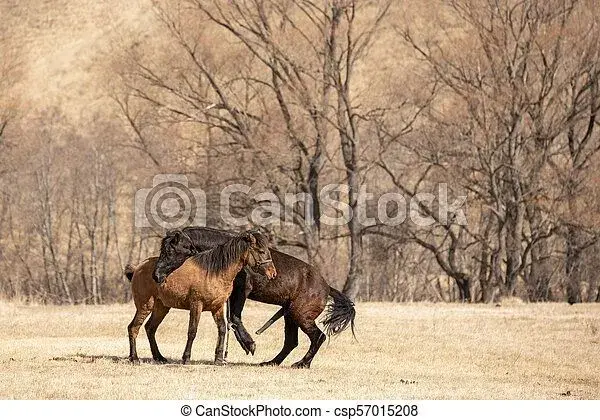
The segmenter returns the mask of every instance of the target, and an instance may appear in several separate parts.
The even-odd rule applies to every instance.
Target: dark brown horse
[[[351,326],[354,334],[355,306],[344,294],[329,286],[315,268],[304,262],[287,254],[271,249],[273,262],[278,271],[277,280],[269,281],[261,274],[249,269],[243,270],[236,276],[233,291],[230,297],[231,323],[237,340],[245,351],[254,353],[255,347],[254,341],[242,324],[241,315],[246,298],[269,304],[281,305],[282,309],[262,328],[267,327],[283,315],[285,322],[285,337],[283,347],[279,354],[262,365],[279,365],[298,344],[298,329],[302,330],[310,339],[310,348],[303,358],[291,366],[308,368],[325,339],[325,335],[316,324],[315,320],[325,309],[328,297],[332,297],[333,301],[329,306],[323,324],[328,335],[336,334]],[[161,242],[161,252],[152,277],[160,283],[188,257],[201,250],[208,249],[230,239],[234,234],[216,229],[192,227],[169,232]]]
[[[263,235],[248,232],[231,238],[226,242],[209,250],[196,254],[187,259],[160,284],[152,280],[152,273],[155,268],[157,258],[150,258],[135,268],[127,266],[124,274],[132,281],[132,292],[137,312],[128,327],[130,347],[130,360],[135,363],[139,363],[136,348],[136,339],[141,325],[151,311],[151,317],[145,326],[154,360],[163,363],[167,361],[159,351],[155,337],[156,330],[171,308],[185,309],[190,311],[187,342],[183,356],[183,364],[189,363],[192,345],[195,338],[201,311],[211,311],[218,329],[218,340],[215,352],[215,364],[225,364],[225,347],[227,328],[225,304],[232,291],[234,279],[244,266],[252,267],[270,280],[276,277],[276,270],[273,264],[267,242]]]

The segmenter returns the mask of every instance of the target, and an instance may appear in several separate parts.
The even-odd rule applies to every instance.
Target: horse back
[[[251,299],[270,304],[285,305],[301,297],[310,296],[320,300],[326,300],[329,292],[329,286],[322,277],[316,268],[305,262],[288,254],[275,250],[271,250],[273,262],[278,271],[277,279],[269,280],[263,276],[257,275],[250,275],[247,280],[250,284],[251,291],[249,295]]]
[[[169,275],[164,283],[158,286],[157,296],[165,306],[181,309],[189,309],[191,302],[202,302],[203,311],[213,311],[221,308],[231,293],[233,286],[233,278],[236,273],[211,273],[196,263],[193,258],[188,258],[183,264]]]

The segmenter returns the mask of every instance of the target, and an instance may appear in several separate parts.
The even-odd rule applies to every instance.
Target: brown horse
[[[156,330],[171,308],[190,310],[187,342],[182,359],[184,364],[189,363],[192,345],[195,338],[201,312],[210,310],[218,329],[218,338],[215,354],[215,364],[225,364],[225,343],[227,331],[225,304],[232,290],[234,278],[245,265],[251,267],[270,279],[275,278],[277,274],[271,258],[266,239],[260,234],[247,232],[232,238],[223,244],[204,252],[198,253],[190,257],[177,269],[170,274],[163,283],[158,284],[151,278],[158,258],[149,258],[136,268],[127,265],[124,273],[132,283],[132,292],[137,312],[128,327],[130,350],[129,360],[134,363],[139,363],[136,347],[136,339],[141,325],[150,313],[153,313],[145,326],[154,360],[163,363],[167,362],[158,349],[155,337]]]
[[[355,309],[353,302],[341,292],[329,286],[316,269],[310,265],[290,255],[271,249],[271,254],[279,275],[275,281],[270,281],[258,272],[248,268],[239,272],[235,279],[233,291],[230,297],[230,321],[237,340],[246,352],[254,353],[255,347],[254,341],[243,325],[241,317],[246,298],[282,307],[258,333],[263,331],[280,317],[284,317],[285,325],[284,329],[285,335],[283,347],[275,357],[262,365],[279,365],[298,344],[299,329],[307,335],[310,340],[310,346],[305,356],[291,366],[298,368],[309,368],[314,357],[325,340],[325,335],[316,324],[315,319],[325,310],[323,322],[325,332],[329,335],[334,335],[343,331],[349,326],[354,330]],[[204,227],[190,227],[168,232],[161,242],[161,252],[153,274],[154,280],[159,283],[180,266],[187,258],[200,250],[209,249],[230,239],[234,234],[225,231]],[[328,297],[332,298],[331,304],[327,305]]]

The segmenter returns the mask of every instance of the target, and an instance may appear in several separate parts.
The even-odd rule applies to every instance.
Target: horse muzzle
[[[271,269],[267,269],[266,276],[269,280],[274,280],[277,276],[277,271],[274,267]]]
[[[152,277],[154,281],[158,284],[161,284],[165,282],[167,276],[163,275],[158,275],[155,273],[154,272]]]

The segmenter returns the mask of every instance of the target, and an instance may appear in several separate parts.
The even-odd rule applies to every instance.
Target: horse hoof
[[[183,359],[182,362],[183,365],[189,365],[190,363],[190,359]]]
[[[139,358],[131,358],[130,356],[129,360],[131,364],[136,365],[140,365],[140,361]]]
[[[254,341],[252,340],[248,340],[250,341],[240,341],[240,343],[242,347],[246,354],[246,355],[250,354],[254,355],[256,349],[256,345]]]
[[[228,364],[228,362],[226,360],[222,359],[216,359],[214,362],[215,365],[220,366],[224,366]]]
[[[310,368],[310,364],[309,364],[302,362],[297,362],[293,364],[292,363],[291,368],[298,369],[306,369]]]
[[[167,359],[163,357],[158,357],[160,358],[155,358],[154,361],[160,364],[167,364],[169,363]]]

